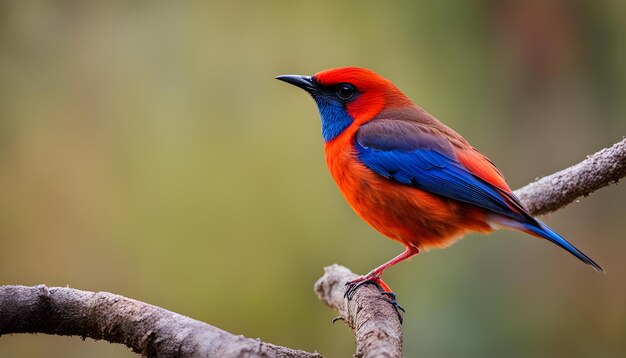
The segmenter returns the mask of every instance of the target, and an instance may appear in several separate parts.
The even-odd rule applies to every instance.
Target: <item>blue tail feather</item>
[[[540,237],[544,238],[569,252],[583,262],[593,267],[596,271],[604,273],[604,270],[594,261],[546,225],[542,222],[536,219],[535,219],[538,226],[529,223],[524,225],[529,232]]]

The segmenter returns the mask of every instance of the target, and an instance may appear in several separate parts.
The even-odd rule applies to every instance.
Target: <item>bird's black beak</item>
[[[297,75],[282,75],[275,78],[282,81],[283,81],[303,89],[310,93],[315,91],[319,88],[313,80],[311,76]]]

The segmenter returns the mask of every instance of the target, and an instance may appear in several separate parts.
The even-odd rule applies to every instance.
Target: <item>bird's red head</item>
[[[347,102],[345,107],[347,111],[357,124],[361,124],[370,120],[376,116],[383,108],[402,106],[413,103],[391,82],[373,71],[364,68],[354,67],[340,67],[326,70],[319,72],[312,77],[313,81],[322,87],[327,87],[331,88],[344,84],[353,85],[357,95],[351,101]]]
[[[316,100],[322,121],[322,135],[325,142],[329,142],[336,138],[351,126],[358,126],[372,119],[384,108],[388,108],[413,105],[411,101],[392,83],[381,76],[369,70],[355,67],[344,67],[322,71],[312,76],[290,75],[279,76],[277,79],[290,83],[307,91]]]

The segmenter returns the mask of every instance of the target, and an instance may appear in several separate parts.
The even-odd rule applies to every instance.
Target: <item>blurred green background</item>
[[[419,2],[341,1],[219,2],[132,1],[126,2],[1,1],[0,5],[0,284],[45,284],[116,293],[167,308],[236,333],[335,357],[350,357],[354,348],[352,334],[343,324],[330,324],[335,314],[316,299],[311,288],[326,265],[338,262],[362,274],[401,252],[402,246],[383,238],[358,219],[341,197],[325,167],[317,111],[307,94],[272,78],[285,73],[311,74],[330,67],[353,65],[371,68],[395,82],[409,97],[459,132],[500,166],[514,188],[573,164],[600,149],[621,140],[626,133],[626,3],[620,0],[574,1],[445,1]],[[626,355],[626,182],[604,189],[543,219],[602,265],[608,273],[601,276],[556,247],[517,233],[501,232],[488,236],[472,235],[447,250],[431,251],[388,271],[385,277],[408,312],[405,318],[405,350],[407,357],[557,357],[622,357]],[[126,347],[72,337],[16,335],[0,337],[0,357],[133,357]]]

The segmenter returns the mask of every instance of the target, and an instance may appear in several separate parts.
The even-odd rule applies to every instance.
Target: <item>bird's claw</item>
[[[344,298],[351,300],[359,287],[367,284],[371,284],[378,288],[382,296],[387,296],[385,300],[390,303],[396,312],[399,320],[402,325],[403,319],[402,313],[406,313],[405,309],[397,302],[395,293],[389,290],[385,290],[389,287],[383,282],[381,285],[381,280],[379,276],[373,276],[369,277],[365,277],[361,277],[355,280],[346,283],[347,288],[344,294]]]
[[[396,312],[398,316],[398,318],[401,324],[403,323],[403,313],[406,313],[405,309],[397,302],[396,298],[396,294],[393,292],[382,291],[381,295],[390,297],[389,298],[385,300],[390,303]]]
[[[382,292],[384,292],[384,290],[381,286],[379,282],[380,278],[375,276],[373,277],[363,277],[346,283],[347,288],[344,294],[344,298],[351,300],[356,292],[357,289],[362,286],[367,284],[371,284],[375,286]]]

